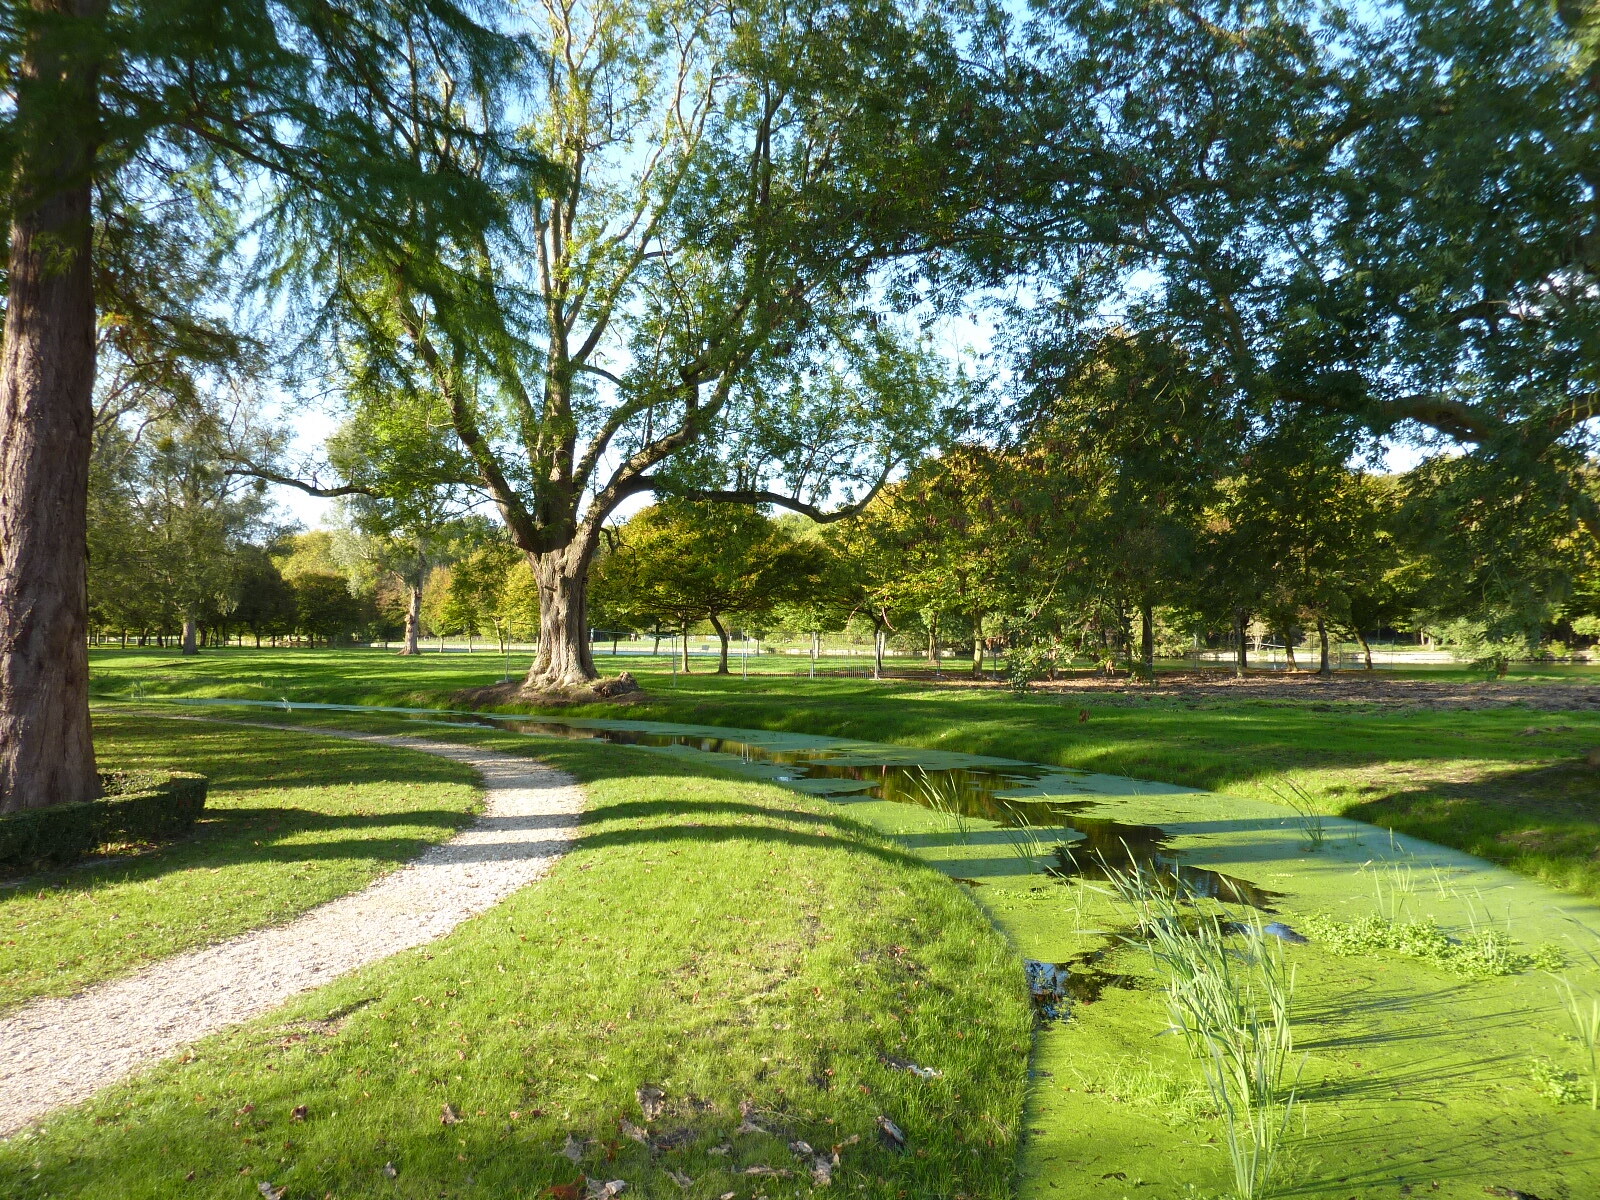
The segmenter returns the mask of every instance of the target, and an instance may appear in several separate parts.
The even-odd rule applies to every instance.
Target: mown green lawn
[[[0,1008],[40,996],[66,994],[179,951],[293,917],[309,908],[357,889],[451,835],[471,819],[481,796],[470,768],[429,755],[298,733],[150,718],[99,709],[95,715],[97,756],[103,769],[176,768],[201,772],[210,778],[206,812],[189,839],[50,872],[0,881]]]
[[[1468,711],[1389,707],[1322,697],[1304,700],[1183,700],[1118,692],[1060,696],[1014,696],[1002,687],[968,688],[830,674],[807,679],[805,661],[773,656],[754,660],[751,678],[713,676],[701,658],[690,676],[673,675],[667,657],[600,655],[601,668],[633,670],[650,694],[644,703],[594,705],[562,710],[573,715],[625,717],[812,733],[997,755],[1269,798],[1296,785],[1325,808],[1456,846],[1569,890],[1600,896],[1600,772],[1583,763],[1585,751],[1600,746],[1600,712],[1539,712],[1518,706]],[[455,691],[498,681],[505,667],[498,655],[426,655],[412,660],[379,651],[258,651],[229,649],[184,660],[171,651],[96,651],[92,660],[94,688],[105,696],[164,695],[448,706]],[[1559,689],[1600,680],[1600,669],[1554,666],[1522,668],[1513,680]],[[1428,669],[1427,679],[1468,681],[1467,672]],[[824,667],[864,669],[860,659],[827,662]],[[527,667],[524,655],[510,663],[514,675]]]
[[[581,778],[589,801],[576,847],[547,877],[429,947],[394,957],[223,1036],[0,1146],[0,1194],[10,1198],[255,1197],[261,1190],[301,1197],[573,1197],[578,1178],[626,1181],[629,1197],[810,1196],[817,1157],[840,1156],[830,1194],[881,1198],[1010,1196],[1013,1185],[1032,1019],[1018,956],[957,884],[822,801],[650,753],[471,730],[429,732],[532,754]],[[167,734],[173,753],[229,729],[172,721]],[[646,1085],[664,1092],[661,1111],[648,1121],[637,1094]],[[894,1065],[903,1059],[941,1072],[925,1079]],[[880,1116],[905,1134],[904,1148],[882,1135]],[[342,727],[400,727],[341,716]]]

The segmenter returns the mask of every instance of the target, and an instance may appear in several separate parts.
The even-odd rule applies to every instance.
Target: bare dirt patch
[[[1535,683],[1434,681],[1386,676],[1379,672],[1340,672],[1324,678],[1312,672],[1265,672],[1238,679],[1220,670],[1159,674],[1153,683],[1143,683],[1124,676],[1082,675],[1030,684],[1030,693],[1103,699],[1118,696],[1171,699],[1190,702],[1288,701],[1306,703],[1345,703],[1434,710],[1477,710],[1519,706],[1542,711],[1600,711],[1600,683],[1553,681]],[[944,687],[1000,689],[1009,686],[1001,680],[937,676],[930,672],[896,672],[893,677]]]
[[[543,692],[527,689],[520,680],[459,690],[450,694],[448,698],[452,707],[477,710],[518,704],[552,708],[570,707],[603,702],[618,704],[636,704],[650,699],[628,671],[615,677],[598,680],[586,687]]]

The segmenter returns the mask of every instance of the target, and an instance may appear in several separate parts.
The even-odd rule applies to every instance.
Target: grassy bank
[[[179,951],[282,920],[360,887],[452,834],[471,818],[480,797],[472,770],[437,757],[284,731],[248,730],[104,712],[96,713],[96,747],[102,769],[176,768],[204,772],[210,780],[207,808],[190,839],[142,848],[57,871],[0,881],[0,1007],[44,995],[62,995]]]
[[[814,733],[1004,756],[1269,798],[1292,785],[1305,789],[1321,807],[1457,846],[1568,890],[1600,896],[1600,773],[1582,763],[1585,751],[1600,744],[1600,714],[1536,712],[1516,706],[1465,710],[1382,706],[1321,696],[1299,700],[1180,699],[1114,692],[1080,696],[1013,696],[1002,688],[964,689],[832,675],[806,679],[803,661],[759,659],[749,679],[701,673],[674,677],[665,658],[601,656],[602,670],[631,669],[651,694],[644,704],[591,706],[567,712]],[[228,651],[185,661],[170,652],[98,651],[93,660],[95,688],[105,695],[177,695],[443,706],[458,689],[496,681],[504,669],[498,656],[438,655],[408,660],[376,651]],[[1585,668],[1530,667],[1520,679],[1558,689],[1595,678]],[[1464,672],[1429,671],[1428,679],[1468,679]]]
[[[929,807],[856,799],[843,808],[674,755],[430,725],[426,733],[534,755],[583,777],[592,802],[577,849],[551,876],[433,946],[389,961],[225,1037],[0,1149],[0,1195],[233,1196],[287,1187],[286,1196],[577,1197],[576,1178],[626,1181],[633,1196],[770,1200],[820,1191],[799,1141],[841,1161],[827,1194],[926,1198],[1216,1196],[1229,1190],[1228,1124],[1195,1056],[1176,1035],[1163,978],[1120,905],[1099,888],[1047,876],[987,822],[968,829]],[[1539,969],[1484,979],[1381,948],[1346,956],[1319,937],[1282,949],[1293,974],[1293,1106],[1276,1185],[1311,1200],[1406,1190],[1458,1200],[1485,1194],[1586,1195],[1599,1186],[1585,1060],[1567,1032],[1555,983]],[[1275,918],[1298,926],[1322,908],[1362,910],[1366,879],[1349,895],[1329,882],[1385,848],[1375,842],[1260,857],[1246,846],[1219,868],[1270,880],[1287,894]],[[1072,1000],[1072,1018],[1030,1031],[1017,953],[1069,964],[1087,991]],[[247,719],[419,732],[416,722],[363,714],[253,711]],[[1406,900],[1411,917],[1462,907],[1446,876]],[[1598,994],[1587,943],[1571,942],[1569,973],[1582,993]],[[1245,818],[1250,802],[1176,797]],[[638,1088],[662,1089],[663,1111],[647,1122]],[[882,1140],[880,1115],[908,1135],[904,1151]],[[1527,949],[1545,935],[1517,925],[1510,936]],[[931,865],[967,881],[969,901]],[[1240,937],[1232,952],[1248,965],[1252,943]]]
[[[538,756],[584,780],[590,802],[575,849],[546,878],[433,945],[353,975],[50,1121],[42,1132],[0,1146],[0,1193],[10,1197],[238,1197],[269,1184],[290,1200],[306,1197],[565,1197],[578,1176],[628,1182],[630,1197],[808,1196],[817,1159],[840,1155],[832,1186],[841,1195],[880,1197],[1005,1197],[1013,1182],[1031,1017],[1017,957],[956,884],[820,800],[640,752],[459,730],[438,734]],[[662,1110],[648,1121],[637,1091],[651,1085],[663,1091]],[[927,1080],[893,1065],[902,1059],[939,1070]],[[906,1134],[904,1149],[882,1135],[880,1116]]]

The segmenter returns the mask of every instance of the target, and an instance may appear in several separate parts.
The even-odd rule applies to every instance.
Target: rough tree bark
[[[194,656],[198,654],[197,633],[197,624],[195,616],[191,613],[186,613],[183,626],[181,655],[186,656]]]
[[[1364,634],[1358,627],[1355,631],[1355,635],[1363,650],[1365,662],[1365,670],[1370,671],[1374,669],[1371,646]]]
[[[1318,674],[1322,676],[1331,676],[1331,669],[1328,631],[1325,617],[1319,614],[1317,618],[1317,627],[1320,644],[1320,657]]]
[[[1242,608],[1236,608],[1234,614],[1234,630],[1236,645],[1235,677],[1241,679],[1245,677],[1248,663],[1247,659],[1248,651],[1246,636],[1247,632],[1248,611]]]
[[[982,632],[982,621],[981,616],[974,619],[973,627],[972,678],[981,679],[983,671],[984,653],[985,649]]]
[[[403,649],[398,653],[403,656],[420,656],[420,637],[422,588],[420,584],[408,584],[408,604],[405,621]]]
[[[587,634],[587,599],[588,567],[594,551],[594,538],[581,536],[562,548],[529,557],[540,595],[540,640],[538,652],[525,682],[528,689],[540,691],[586,686],[597,677]]]
[[[91,266],[91,176],[96,134],[97,73],[88,26],[104,9],[100,0],[34,0],[33,13],[45,17],[28,31],[15,93],[20,141],[18,173],[11,182],[14,207],[10,235],[7,306],[0,364],[0,812],[90,799],[99,795],[88,710],[86,539],[87,480],[92,438],[92,396],[95,362],[95,316]]]

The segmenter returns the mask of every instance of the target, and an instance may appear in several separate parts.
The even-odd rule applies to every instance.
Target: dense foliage
[[[1600,496],[1595,469],[1599,71],[1592,5],[1493,0],[1349,7],[1331,0],[1054,0],[1034,6],[762,0],[730,6],[606,0],[525,13],[432,0],[358,6],[338,22],[314,4],[242,2],[203,22],[187,3],[61,3],[19,7],[0,25],[9,99],[0,126],[14,244],[7,277],[8,458],[4,620],[40,613],[0,660],[4,720],[86,730],[76,650],[82,639],[80,475],[90,482],[93,628],[198,643],[211,631],[317,639],[396,634],[413,653],[426,630],[538,640],[531,685],[561,690],[595,677],[586,630],[628,626],[631,601],[589,595],[588,578],[646,498],[802,514],[792,533],[821,557],[785,595],[665,604],[635,622],[653,629],[697,619],[822,628],[856,621],[875,641],[970,648],[978,665],[998,638],[1026,676],[1072,655],[1147,665],[1176,644],[1407,628],[1449,628],[1493,659],[1547,640],[1591,637]],[[315,570],[296,570],[262,480],[343,498],[338,552]],[[320,451],[283,414],[320,398],[339,424]],[[86,757],[86,742],[51,755],[19,733],[4,772]],[[39,248],[56,245],[86,272],[53,272]],[[743,528],[756,518],[705,513],[692,526]],[[697,541],[697,570],[738,550]]]

